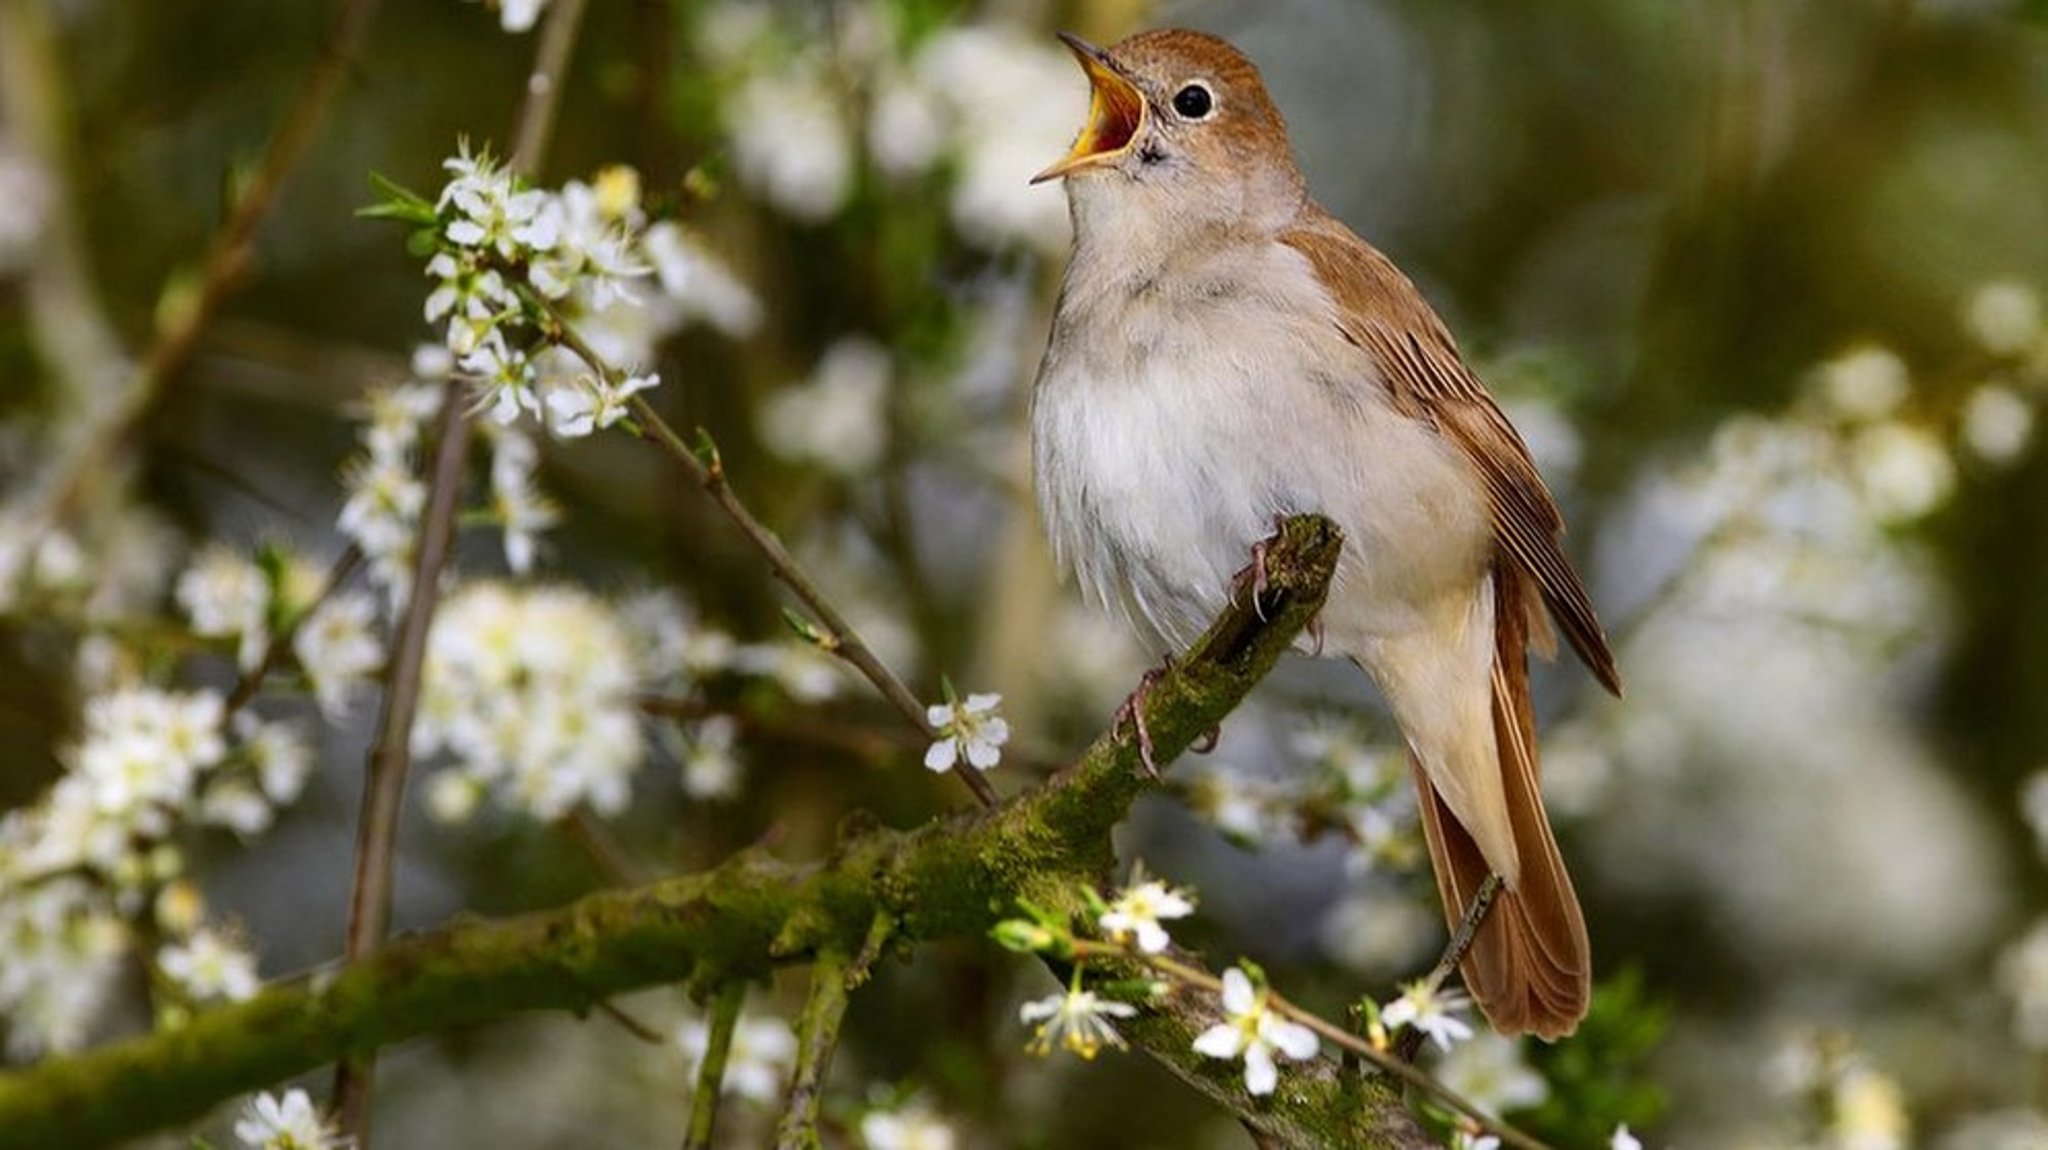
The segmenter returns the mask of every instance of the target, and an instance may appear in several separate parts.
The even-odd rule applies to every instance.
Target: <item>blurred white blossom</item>
[[[924,1103],[913,1101],[893,1109],[870,1111],[863,1115],[860,1124],[861,1138],[867,1150],[954,1150],[958,1140],[953,1128]]]
[[[202,927],[187,938],[164,946],[157,954],[157,964],[163,975],[195,1001],[242,1001],[254,996],[260,984],[256,971],[256,960],[246,947],[222,932],[209,927]]]
[[[1952,494],[1956,480],[1954,462],[1938,438],[1914,425],[1893,421],[1876,424],[1858,433],[1851,444],[1851,466],[1864,496],[1881,522],[1896,523],[1919,519],[1942,507]]]
[[[1136,883],[1120,892],[1098,919],[1098,927],[1109,940],[1114,942],[1133,941],[1143,953],[1161,954],[1172,941],[1160,920],[1186,917],[1194,912],[1194,903],[1188,892],[1173,888],[1158,880],[1149,880]]]
[[[1524,1040],[1504,1037],[1488,1029],[1451,1049],[1433,1068],[1434,1078],[1490,1114],[1499,1115],[1540,1105],[1550,1097],[1549,1083],[1526,1061]]]
[[[869,471],[879,463],[888,442],[886,401],[894,369],[888,351],[866,337],[846,337],[835,342],[823,355],[807,383],[777,392],[762,408],[761,429],[765,445],[786,459],[815,461],[837,473],[853,477]]]
[[[1961,440],[1978,458],[1995,465],[2011,464],[2023,454],[2031,441],[2035,417],[2032,405],[2011,388],[1988,383],[1974,390],[1962,409]]]
[[[733,1030],[722,1088],[724,1093],[759,1102],[772,1102],[780,1097],[795,1062],[796,1039],[787,1021],[772,1017],[740,1017]],[[709,1043],[709,1024],[700,1018],[685,1022],[676,1037],[693,1075],[704,1057]]]
[[[25,265],[44,233],[52,192],[51,181],[38,163],[10,145],[4,136],[0,136],[0,276],[11,274]]]
[[[365,683],[384,666],[384,648],[376,629],[377,605],[365,592],[341,591],[326,597],[300,624],[293,638],[293,652],[307,677],[323,714],[332,721],[346,712],[351,691]]]
[[[178,579],[175,595],[197,635],[237,639],[237,661],[244,671],[255,668],[269,643],[268,618],[271,602],[269,579],[256,563],[237,550],[221,544],[207,545]]]
[[[234,1135],[248,1150],[334,1150],[353,1145],[353,1139],[340,1135],[319,1113],[304,1090],[293,1087],[280,1098],[265,1091],[251,1099],[234,1125]]]
[[[728,98],[725,114],[726,131],[740,179],[763,194],[769,202],[798,220],[817,223],[839,212],[852,190],[854,157],[848,127],[842,117],[843,95],[833,91],[824,68],[812,57],[787,60],[779,70],[750,73]]]
[[[1823,396],[1834,410],[1843,416],[1858,421],[1874,421],[1889,417],[1903,402],[1911,390],[1911,376],[1906,364],[1891,350],[1875,344],[1865,344],[1845,351],[1821,365],[1817,372]]]
[[[2014,1030],[2022,1043],[2036,1050],[2048,1049],[2048,918],[2039,921],[2024,935],[2005,950],[1998,960],[1997,979],[1999,986],[2014,1001]]]
[[[1034,1055],[1045,1056],[1057,1047],[1091,1061],[1105,1045],[1122,1050],[1127,1045],[1110,1020],[1135,1016],[1136,1008],[1126,1003],[1105,999],[1077,985],[1044,998],[1022,1004],[1019,1011],[1020,1022],[1034,1027],[1032,1039],[1026,1049]]]
[[[687,796],[700,799],[716,799],[731,798],[739,793],[743,769],[736,753],[738,722],[730,716],[711,716],[695,725],[683,736],[684,744],[680,754],[682,787]]]
[[[2016,355],[2029,351],[2042,336],[2043,320],[2041,300],[2033,287],[2023,282],[2004,280],[1983,284],[1967,299],[1963,308],[1964,328],[1984,349],[1996,355]]]

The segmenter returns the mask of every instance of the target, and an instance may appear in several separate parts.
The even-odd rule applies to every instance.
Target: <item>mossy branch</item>
[[[279,982],[249,1001],[202,1012],[190,1023],[0,1076],[0,1148],[101,1145],[195,1119],[225,1099],[391,1042],[548,1008],[584,1012],[610,997],[642,987],[682,982],[714,989],[829,953],[866,956],[882,922],[895,944],[978,936],[1015,911],[1020,897],[1052,908],[1074,904],[1079,883],[1102,881],[1115,863],[1109,833],[1150,785],[1133,743],[1108,732],[1073,766],[995,809],[965,812],[904,832],[870,826],[850,829],[830,858],[810,865],[784,862],[750,849],[708,872],[593,894],[563,908],[395,939],[362,964]],[[1342,542],[1333,526],[1317,516],[1288,520],[1267,556],[1268,591],[1261,609],[1236,603],[1149,691],[1145,711],[1158,762],[1169,762],[1230,712],[1267,672],[1320,606]],[[1192,1036],[1213,1020],[1214,1006],[1178,996],[1126,1025],[1129,1038],[1200,1090],[1229,1106],[1285,1145],[1424,1145],[1394,1091],[1374,1082],[1342,1081],[1334,1063],[1294,1069],[1272,1099],[1244,1095],[1240,1068],[1193,1053]]]

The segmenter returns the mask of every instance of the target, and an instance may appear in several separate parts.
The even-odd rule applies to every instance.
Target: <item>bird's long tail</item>
[[[1587,1011],[1590,993],[1590,949],[1582,914],[1543,806],[1527,665],[1531,607],[1540,611],[1528,579],[1510,560],[1496,564],[1492,712],[1507,806],[1521,873],[1515,886],[1502,889],[1460,966],[1468,989],[1492,1025],[1503,1034],[1533,1033],[1548,1040],[1570,1034]],[[1461,826],[1418,764],[1411,762],[1421,800],[1422,823],[1448,920],[1454,932],[1490,869],[1472,836]]]

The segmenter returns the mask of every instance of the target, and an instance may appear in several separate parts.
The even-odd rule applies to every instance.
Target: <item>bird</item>
[[[1543,804],[1527,655],[1555,656],[1557,629],[1607,690],[1622,693],[1617,664],[1583,581],[1562,549],[1563,517],[1522,438],[1461,356],[1452,334],[1407,275],[1310,197],[1279,112],[1254,64],[1228,41],[1199,31],[1166,29],[1138,33],[1105,49],[1061,33],[1091,85],[1088,116],[1069,153],[1032,179],[1064,183],[1073,241],[1030,402],[1033,487],[1055,560],[1093,599],[1126,616],[1142,637],[1168,651],[1183,649],[1229,601],[1252,553],[1285,515],[1320,512],[1342,529],[1343,549],[1319,620],[1319,653],[1350,660],[1374,680],[1404,738],[1443,911],[1454,932],[1469,909],[1484,913],[1459,964],[1468,992],[1497,1031],[1556,1039],[1573,1033],[1589,1006],[1592,961],[1584,918]]]

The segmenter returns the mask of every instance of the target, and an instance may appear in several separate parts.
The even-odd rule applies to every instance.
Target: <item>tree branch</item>
[[[723,1081],[733,1036],[747,990],[746,982],[732,981],[721,987],[714,998],[706,1034],[705,1052],[698,1068],[684,1150],[710,1150],[713,1144],[715,1121],[723,1090]]]
[[[203,1012],[184,1025],[0,1077],[0,1148],[103,1144],[195,1118],[222,1099],[391,1042],[540,1009],[583,1010],[633,988],[678,982],[718,987],[831,953],[867,955],[880,922],[905,943],[981,936],[1025,899],[1050,908],[1078,907],[1080,884],[1104,881],[1115,863],[1110,834],[1137,796],[1156,785],[1139,762],[1137,750],[1110,731],[1056,778],[993,809],[964,812],[907,832],[876,828],[854,835],[821,864],[791,864],[748,850],[710,871],[629,890],[598,892],[563,908],[395,940],[363,962],[275,984],[252,1000]],[[1268,554],[1268,594],[1261,607],[1235,605],[1146,693],[1146,717],[1158,762],[1169,762],[1228,714],[1268,671],[1320,605],[1342,541],[1326,519],[1303,517],[1288,521]],[[1390,1084],[1348,1077],[1333,1060],[1291,1067],[1280,1092],[1260,1100],[1244,1093],[1241,1068],[1193,1052],[1192,1037],[1217,1019],[1214,1005],[1182,994],[1128,1021],[1124,1033],[1192,1086],[1244,1116],[1280,1145],[1429,1146]]]

